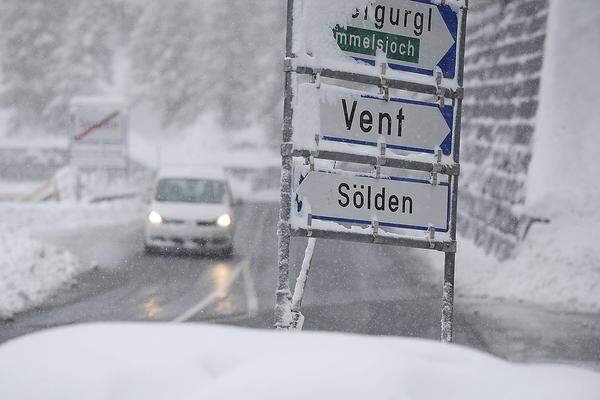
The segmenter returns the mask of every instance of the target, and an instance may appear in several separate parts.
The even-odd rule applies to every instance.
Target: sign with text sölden
[[[300,221],[301,225],[308,223],[308,213],[314,221],[323,221],[349,225],[370,226],[375,218],[381,227],[399,228],[410,230],[427,231],[431,225],[438,232],[449,232],[449,210],[450,188],[446,181],[435,186],[426,180],[398,177],[382,177],[378,179],[372,176],[335,171],[310,170],[302,167],[295,170],[294,177],[293,209],[295,214],[293,220]]]

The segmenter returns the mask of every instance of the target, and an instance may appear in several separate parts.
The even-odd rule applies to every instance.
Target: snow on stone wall
[[[498,1],[481,0],[471,2],[465,59],[465,93],[461,150],[463,174],[460,197],[459,230],[462,235],[473,240],[478,246],[502,259],[508,258],[516,247],[522,228],[528,221],[520,215],[520,210],[525,203],[528,171],[532,156],[532,143],[538,107],[548,12],[548,0],[508,0]]]

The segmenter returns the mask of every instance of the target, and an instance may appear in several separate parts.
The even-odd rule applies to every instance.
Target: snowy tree
[[[139,100],[148,102],[160,115],[164,125],[185,125],[192,122],[205,109],[206,93],[210,88],[205,68],[209,55],[202,49],[208,44],[203,41],[210,39],[204,35],[206,20],[202,12],[203,2],[184,0],[176,0],[166,3],[159,0],[149,2],[132,36],[131,55],[133,80],[137,88],[136,96]]]
[[[164,125],[192,123],[201,113],[212,112],[224,126],[239,128],[252,124],[265,124],[273,127],[273,121],[280,121],[280,111],[277,105],[281,102],[282,84],[281,63],[283,43],[283,11],[281,2],[274,0],[248,1],[230,1],[208,0],[200,2],[192,0],[178,0],[167,3],[155,0],[147,7],[132,38],[132,57],[134,80],[139,89],[138,98],[147,100],[155,110],[161,114]]]
[[[114,0],[88,0],[84,2],[74,2],[67,0],[29,0],[25,2],[18,0],[4,0],[0,5],[1,39],[1,61],[3,84],[0,93],[1,106],[12,111],[11,125],[16,132],[26,130],[64,134],[68,102],[75,95],[97,94],[102,85],[111,82],[114,49],[123,27],[116,24],[123,15],[124,3]]]
[[[279,113],[278,105],[281,99],[282,85],[281,61],[283,57],[283,26],[281,1],[248,1],[220,2],[221,6],[220,12],[212,20],[214,24],[213,32],[221,32],[219,40],[228,51],[220,57],[216,53],[217,71],[223,71],[224,77],[221,90],[218,95],[222,121],[236,127],[243,126],[249,123],[268,121],[273,112]]]
[[[58,94],[48,76],[53,71],[57,71],[62,65],[61,55],[65,38],[63,30],[66,23],[69,6],[69,0],[55,0],[50,8],[45,0],[33,0],[25,3],[18,0],[4,0],[0,6],[0,14],[2,30],[2,65],[3,85],[0,97],[1,105],[12,110],[12,127],[17,130],[26,127],[37,127],[52,118],[48,106]]]
[[[280,129],[283,75],[281,71],[284,36],[283,2],[279,0],[201,0],[174,0],[167,2],[160,0],[89,0],[74,2],[67,0],[3,0],[0,4],[0,42],[2,86],[0,90],[0,106],[11,110],[13,129],[64,134],[68,102],[73,96],[109,94],[114,87],[114,69],[116,57],[122,65],[130,64],[129,77],[133,101],[147,103],[165,126],[185,127],[195,122],[200,115],[210,113],[223,125],[234,129],[259,124],[275,134]]]

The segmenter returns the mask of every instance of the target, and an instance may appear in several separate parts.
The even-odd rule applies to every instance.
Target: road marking
[[[250,268],[250,264],[247,262],[243,269],[242,274],[243,272],[244,286],[246,295],[248,315],[250,317],[256,316],[258,309],[258,300],[255,288],[254,280],[251,273]]]
[[[172,322],[179,323],[187,321],[215,302],[222,298],[223,291],[229,292],[233,284],[243,270],[249,268],[249,259],[245,259],[237,264],[230,276],[223,286],[214,291],[194,306],[176,318],[172,320]]]

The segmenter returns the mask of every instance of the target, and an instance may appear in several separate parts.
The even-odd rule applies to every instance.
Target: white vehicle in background
[[[172,168],[161,169],[157,179],[145,227],[145,251],[150,252],[169,249],[181,250],[218,252],[224,255],[231,255],[233,251],[234,225],[233,202],[229,183],[225,171],[196,167]]]

